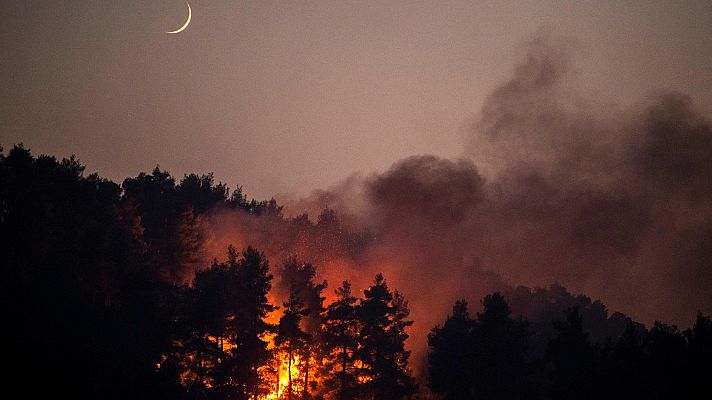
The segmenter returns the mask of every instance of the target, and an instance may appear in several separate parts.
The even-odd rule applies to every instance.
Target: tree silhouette
[[[458,300],[453,307],[452,315],[448,317],[446,321],[442,327],[436,326],[428,336],[428,344],[431,350],[428,355],[429,371],[428,387],[434,392],[444,394],[444,400],[465,400],[475,398],[472,387],[473,377],[473,356],[470,344],[474,321],[470,318],[466,300]]]
[[[268,302],[267,295],[271,288],[271,282],[273,277],[269,272],[269,264],[263,253],[251,247],[247,247],[237,265],[238,271],[240,300],[237,314],[232,323],[235,334],[235,348],[233,352],[238,362],[233,373],[233,378],[237,383],[241,396],[257,398],[261,391],[262,382],[259,373],[259,368],[267,363],[271,356],[264,335],[272,329],[265,317],[276,308]]]
[[[471,334],[471,345],[473,353],[473,382],[475,398],[486,399],[519,399],[531,397],[528,377],[530,373],[530,366],[526,359],[529,336],[527,324],[522,318],[511,318],[511,309],[502,295],[497,292],[485,297],[482,302],[484,308],[483,312],[477,314],[477,321]]]
[[[598,398],[595,385],[596,375],[596,350],[588,340],[588,335],[583,331],[582,318],[578,308],[574,307],[565,311],[565,320],[554,321],[553,324],[558,333],[556,337],[549,342],[547,353],[547,359],[554,365],[550,376],[551,382],[549,389],[549,394],[552,399],[569,399],[573,398],[588,399]]]
[[[16,146],[7,154],[0,155],[0,252],[3,258],[2,311],[10,338],[6,343],[11,349],[22,349],[21,357],[14,358],[7,379],[25,381],[27,371],[32,371],[57,393],[69,393],[78,398],[118,398],[152,396],[157,399],[174,391],[158,384],[159,379],[173,379],[165,374],[156,374],[155,367],[172,342],[173,326],[167,301],[170,290],[147,265],[141,238],[136,236],[134,211],[123,206],[120,186],[94,175],[84,176],[84,168],[74,157],[60,161],[48,156],[33,157],[23,146]],[[32,397],[36,387],[28,386],[24,395]]]
[[[289,400],[293,399],[292,368],[295,354],[299,353],[304,354],[310,340],[310,335],[302,330],[300,326],[303,317],[309,315],[309,310],[304,308],[304,303],[297,295],[296,289],[291,289],[288,301],[284,303],[284,312],[277,327],[277,334],[275,338],[275,344],[280,347],[287,353],[288,365],[287,371],[288,377],[287,396]],[[306,385],[302,390],[306,392],[307,388]]]
[[[406,301],[398,292],[392,293],[389,289],[382,275],[378,274],[370,287],[364,291],[364,297],[360,302],[356,312],[361,323],[359,347],[356,352],[356,358],[365,366],[359,370],[357,376],[361,383],[362,390],[375,400],[387,400],[400,399],[413,393],[416,388],[412,378],[406,369],[410,352],[405,350],[404,343],[408,336],[405,332],[405,328],[411,325],[413,321],[408,321],[409,310]]]
[[[228,198],[228,189],[226,185],[222,183],[215,184],[213,173],[201,176],[194,174],[189,174],[184,176],[180,183],[175,188],[177,198],[181,202],[190,206],[197,214],[202,214],[210,210],[217,205],[225,202]]]
[[[353,368],[354,356],[358,346],[358,339],[360,324],[356,312],[356,306],[357,298],[352,295],[350,281],[343,281],[342,286],[335,290],[336,298],[326,309],[324,318],[325,344],[326,351],[331,357],[331,361],[327,363],[327,367],[335,379],[327,379],[325,383],[331,391],[337,391],[339,400],[355,397],[353,390],[356,384],[356,377],[348,371]],[[339,383],[334,385],[335,381]]]
[[[308,335],[306,340],[300,351],[304,366],[304,386],[303,397],[309,397],[311,375],[318,371],[324,355],[322,343],[324,342],[322,329],[323,321],[324,302],[323,291],[327,286],[326,281],[315,283],[316,269],[311,263],[300,263],[294,255],[288,259],[281,270],[281,286],[288,286],[290,294],[294,292],[297,297],[303,300],[305,308],[310,312],[305,315],[301,322],[302,328]],[[312,361],[318,365],[311,365]]]
[[[526,322],[521,318],[512,318],[509,306],[502,295],[497,292],[485,297],[482,302],[484,309],[482,313],[478,313],[476,321],[471,320],[464,300],[456,302],[451,315],[442,328],[436,327],[429,336],[431,351],[429,355],[429,386],[434,392],[444,394],[446,399],[520,399],[533,397],[533,386],[528,380],[532,368],[526,357],[528,347],[529,333]]]
[[[185,270],[194,267],[203,241],[198,218],[188,195],[192,193],[187,189],[194,178],[186,178],[189,182],[179,190],[176,186],[175,181],[167,171],[163,171],[157,166],[150,175],[142,173],[135,178],[126,178],[122,185],[125,196],[124,200],[137,207],[137,211],[141,217],[141,224],[143,228],[143,240],[147,241],[150,260],[166,279],[173,283],[178,284],[183,283]]]
[[[712,319],[698,312],[695,322],[692,328],[685,331],[684,336],[689,344],[689,348],[688,352],[689,356],[688,362],[689,378],[690,383],[687,387],[687,396],[691,398],[696,394],[708,392],[709,377],[712,376]]]
[[[645,366],[645,354],[643,344],[644,337],[641,335],[639,327],[630,324],[613,348],[609,361],[609,365],[607,369],[611,388],[607,397],[616,398],[632,398],[638,396],[645,391],[645,383],[642,379]]]
[[[684,380],[685,376],[686,341],[677,327],[673,325],[669,325],[656,321],[648,333],[646,343],[648,354],[646,373],[648,394],[653,398],[671,398],[685,390]]]

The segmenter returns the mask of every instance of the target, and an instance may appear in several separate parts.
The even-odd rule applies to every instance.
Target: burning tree
[[[197,398],[213,397],[220,398],[256,399],[262,391],[263,381],[260,370],[272,357],[265,337],[272,327],[266,320],[267,315],[276,309],[267,299],[272,277],[269,273],[269,265],[263,254],[249,246],[241,255],[233,248],[228,249],[228,260],[224,263],[213,263],[210,269],[197,273],[192,287],[187,289],[188,304],[186,308],[183,337],[177,341],[177,350],[174,356],[183,368],[181,380]]]
[[[271,356],[265,336],[272,327],[266,320],[267,315],[276,308],[268,302],[267,295],[271,288],[272,276],[269,272],[269,263],[262,253],[248,246],[239,268],[241,296],[242,300],[238,315],[232,320],[235,337],[236,348],[234,352],[239,355],[240,362],[236,366],[234,376],[240,394],[248,398],[257,398],[261,391],[261,382],[259,368],[267,363]]]
[[[310,397],[310,391],[316,390],[316,380],[323,373],[324,347],[323,329],[324,321],[323,311],[325,298],[322,294],[327,285],[326,280],[319,283],[315,282],[316,270],[312,264],[300,262],[296,257],[290,257],[284,264],[280,272],[282,278],[281,285],[288,288],[290,297],[295,296],[302,301],[307,312],[300,321],[300,328],[308,335],[298,356],[303,362],[303,376],[304,398]]]
[[[209,269],[197,273],[192,285],[182,287],[184,305],[176,320],[181,328],[174,352],[165,356],[158,369],[176,365],[181,369],[180,380],[192,398],[260,400],[318,398],[341,399],[400,399],[414,392],[414,383],[407,370],[409,352],[404,349],[405,330],[412,322],[407,320],[409,312],[406,300],[397,292],[391,292],[381,274],[377,275],[373,285],[365,291],[363,300],[353,297],[348,280],[336,290],[337,300],[324,310],[322,293],[327,283],[314,283],[315,271],[313,265],[298,263],[295,258],[289,259],[281,271],[283,280],[291,286],[277,325],[269,324],[268,319],[277,317],[276,309],[268,300],[272,277],[269,273],[269,265],[263,254],[249,246],[242,254],[230,246],[227,262],[214,262]]]
[[[357,298],[352,295],[350,281],[344,281],[341,287],[335,290],[336,300],[327,307],[325,314],[325,322],[324,326],[326,351],[328,355],[327,367],[332,371],[332,376],[325,381],[326,392],[337,392],[339,400],[353,397],[353,391],[357,383],[356,379],[353,374],[354,354],[358,346],[359,323],[356,313]]]
[[[309,314],[309,310],[304,308],[304,303],[296,294],[296,290],[290,290],[290,296],[288,301],[284,303],[285,310],[283,315],[280,319],[277,329],[277,335],[274,341],[280,351],[286,353],[288,367],[287,368],[287,378],[288,378],[286,391],[288,400],[292,400],[295,389],[293,383],[293,367],[299,360],[298,354],[304,354],[310,340],[311,336],[300,328],[300,323],[303,317]],[[299,385],[297,392],[305,393],[307,389],[306,385]],[[306,357],[302,357],[302,363],[306,364],[308,361]]]

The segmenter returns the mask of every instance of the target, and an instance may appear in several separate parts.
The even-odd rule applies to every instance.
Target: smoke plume
[[[409,298],[414,323],[409,346],[422,356],[428,330],[443,320],[455,299],[466,298],[474,305],[486,293],[519,285],[544,287],[555,283],[602,300],[611,310],[620,311],[648,324],[657,319],[688,326],[697,310],[712,313],[712,123],[697,112],[690,98],[681,93],[657,92],[628,109],[598,102],[570,90],[567,82],[574,78],[566,43],[541,36],[524,45],[524,55],[511,76],[487,97],[461,159],[449,160],[430,155],[417,155],[395,162],[389,170],[369,175],[354,175],[340,184],[302,199],[281,199],[288,221],[218,210],[210,218],[213,254],[221,254],[227,244],[257,246],[278,263],[292,255],[317,266],[320,277],[332,284],[327,294],[344,279],[352,279],[355,288],[364,288],[376,272],[383,272],[390,284]]]

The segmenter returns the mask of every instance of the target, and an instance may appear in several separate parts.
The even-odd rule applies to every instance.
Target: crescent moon
[[[182,26],[178,29],[173,31],[165,32],[168,34],[175,34],[179,33],[183,31],[187,28],[191,21],[192,15],[192,11],[190,6],[188,2],[186,2],[186,3],[188,7],[188,17],[186,21],[183,26]]]

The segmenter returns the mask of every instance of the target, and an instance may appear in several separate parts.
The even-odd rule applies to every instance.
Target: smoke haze
[[[431,155],[415,155],[396,162],[386,171],[370,174],[355,174],[329,189],[319,190],[304,198],[279,197],[286,215],[294,217],[287,224],[268,218],[217,210],[210,219],[212,255],[219,256],[227,244],[258,246],[277,264],[292,254],[317,266],[320,277],[330,282],[329,295],[344,277],[352,280],[356,289],[363,289],[377,272],[383,272],[391,286],[403,292],[410,303],[414,324],[410,341],[416,363],[423,355],[427,331],[440,321],[456,299],[465,298],[473,304],[489,292],[521,285],[544,287],[558,282],[573,291],[602,299],[611,311],[621,311],[648,325],[657,317],[686,327],[694,317],[694,310],[712,312],[712,180],[712,126],[683,93],[657,92],[626,111],[591,99],[570,89],[573,63],[569,56],[570,41],[543,34],[523,45],[523,55],[510,78],[488,95],[460,159],[450,160]],[[307,211],[316,224],[305,224]]]

